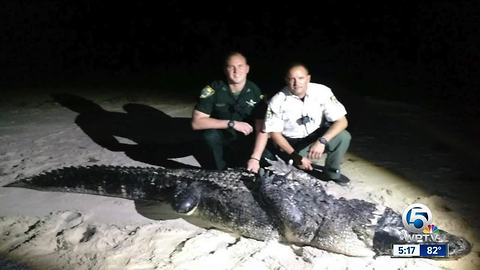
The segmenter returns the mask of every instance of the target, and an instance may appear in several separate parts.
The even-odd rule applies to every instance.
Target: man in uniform
[[[211,160],[205,162],[205,160],[199,161],[203,167],[221,170],[227,167],[245,166],[247,162],[260,162],[260,157],[253,150],[255,137],[253,131],[260,131],[263,125],[263,121],[266,106],[264,102],[262,93],[258,86],[246,78],[250,68],[246,59],[240,52],[233,52],[226,57],[224,70],[227,81],[215,81],[203,88],[198,101],[194,109],[192,119],[192,129],[201,130],[202,138],[206,144]]]
[[[293,160],[294,165],[326,181],[334,181],[340,184],[347,184],[350,180],[340,173],[340,165],[350,143],[351,135],[345,130],[348,125],[345,108],[335,97],[330,88],[320,84],[310,83],[310,75],[308,69],[302,64],[294,64],[288,70],[286,77],[287,86],[274,96],[272,98],[268,106],[265,122],[265,132],[269,133],[274,145],[274,150],[282,159]],[[319,173],[312,161],[320,158],[323,153],[327,154],[323,170]]]

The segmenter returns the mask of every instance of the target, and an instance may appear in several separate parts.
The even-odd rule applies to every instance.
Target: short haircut
[[[306,66],[306,65],[300,62],[293,62],[295,63],[291,63],[288,67],[285,74],[285,77],[288,77],[290,71],[295,68],[301,67],[305,69],[308,75],[309,74],[310,74],[309,70]]]
[[[238,51],[233,51],[229,53],[228,53],[225,58],[224,61],[224,65],[227,66],[227,64],[230,59],[231,58],[235,56],[240,56],[244,58],[246,63],[248,64],[247,59],[243,54]]]

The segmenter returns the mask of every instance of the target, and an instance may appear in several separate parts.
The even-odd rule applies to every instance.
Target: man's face
[[[310,81],[310,76],[305,68],[304,68],[300,66],[298,67],[294,67],[289,71],[287,75],[286,80],[287,85],[292,93],[297,96],[301,98],[305,96],[307,90],[308,84]]]
[[[249,71],[249,66],[246,62],[246,60],[243,56],[239,55],[232,55],[228,60],[225,67],[225,73],[230,84],[231,83],[236,84],[243,83],[246,81],[247,75]]]

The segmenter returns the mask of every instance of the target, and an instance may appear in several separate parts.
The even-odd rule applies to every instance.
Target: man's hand
[[[297,167],[301,168],[299,169],[305,170],[309,170],[307,171],[313,170],[311,159],[310,161],[308,158],[304,157],[303,156],[301,162],[303,163]]]
[[[259,173],[258,172],[260,168],[260,162],[256,159],[250,158],[247,163],[247,170],[255,173]]]
[[[317,141],[311,145],[307,156],[310,159],[320,159],[325,149],[325,145]]]
[[[235,121],[234,127],[233,128],[237,131],[242,133],[247,136],[248,135],[253,131],[253,127],[249,124],[247,122]]]

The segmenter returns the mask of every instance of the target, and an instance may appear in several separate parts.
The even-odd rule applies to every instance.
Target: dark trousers
[[[246,136],[238,132],[229,129],[225,130],[215,129],[210,129],[201,131],[202,136],[201,136],[205,149],[205,154],[200,162],[203,168],[222,170],[228,167],[244,167],[253,148],[254,138],[253,134]]]

